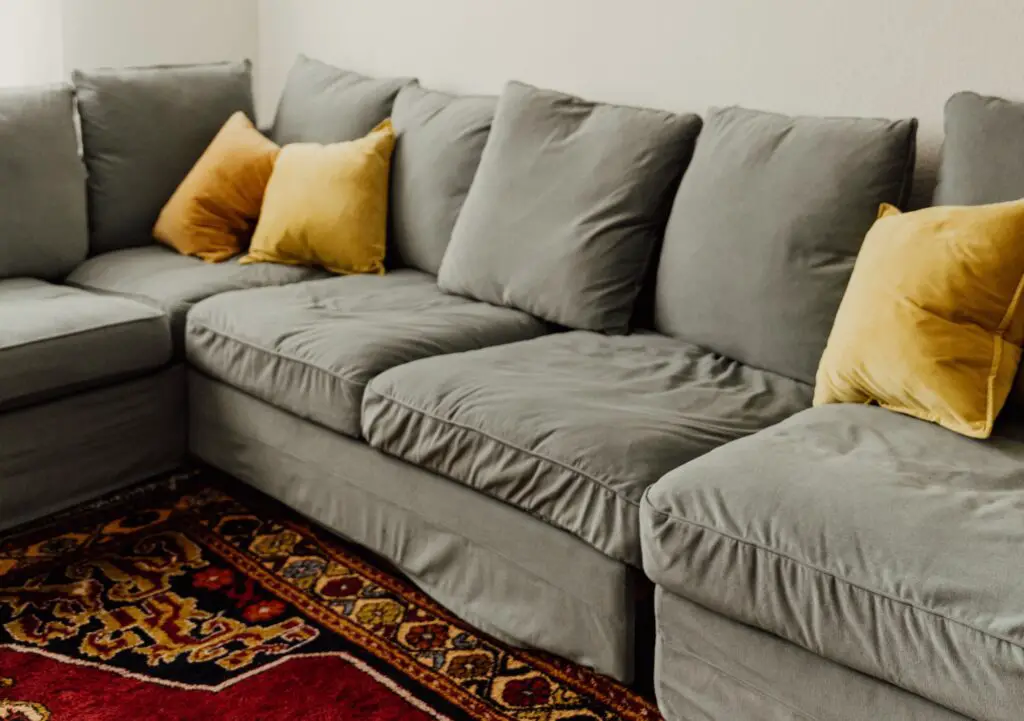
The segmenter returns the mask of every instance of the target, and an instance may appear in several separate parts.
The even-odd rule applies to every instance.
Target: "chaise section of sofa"
[[[0,443],[0,525],[9,526],[179,464],[184,452],[184,393],[182,368],[169,369],[171,342],[167,317],[157,309],[122,298],[110,298],[25,277],[0,281]]]
[[[127,299],[101,296],[59,284],[88,254],[86,174],[79,155],[74,123],[73,88],[58,85],[0,91],[0,167],[3,173],[0,200],[0,496],[0,526],[7,527],[170,468],[181,462],[185,448],[183,370],[171,367],[171,340],[167,315],[149,306]]]
[[[729,618],[765,631],[831,661],[923,697],[968,717],[1004,721],[1018,718],[1024,698],[1024,579],[1014,571],[1024,539],[1022,475],[1024,464],[1024,428],[1005,424],[999,437],[982,442],[963,437],[934,425],[874,407],[841,405],[810,409],[771,429],[710,454],[665,476],[646,493],[641,512],[645,571],[662,589],[667,604],[675,595]],[[661,662],[672,663],[667,649],[680,642],[685,629],[662,617],[658,630],[666,649]],[[682,669],[663,668],[662,679],[677,677]],[[813,688],[793,700],[813,702]]]

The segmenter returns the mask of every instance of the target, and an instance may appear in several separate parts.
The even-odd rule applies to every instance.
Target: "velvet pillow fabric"
[[[265,190],[281,148],[261,134],[243,113],[237,112],[228,120],[164,207],[154,228],[153,236],[185,255],[193,255],[209,262],[223,261],[244,251],[260,213]]]

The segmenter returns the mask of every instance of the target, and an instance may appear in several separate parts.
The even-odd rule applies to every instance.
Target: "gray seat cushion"
[[[119,380],[164,366],[171,359],[171,342],[167,316],[156,309],[127,299],[108,297],[32,279],[0,279],[0,409],[5,410]]]
[[[875,407],[839,404],[810,409],[773,428],[712,453],[665,476],[648,491],[642,507],[644,566],[650,578],[670,591],[738,621],[769,631],[820,655],[923,696],[973,718],[1019,720],[1024,693],[1024,428],[1003,428],[1002,437],[977,442],[934,425]]]
[[[432,276],[413,270],[400,270],[384,276],[362,275],[332,278],[285,287],[230,293],[214,297],[196,306],[189,315],[186,339],[188,360],[199,370],[269,403],[341,433],[356,437],[360,435],[360,407],[365,386],[370,379],[388,369],[421,358],[480,348],[530,338],[546,332],[545,325],[524,313],[445,295],[438,290]]]
[[[195,258],[181,255],[167,247],[153,245],[146,247],[110,252],[91,258],[77,268],[66,280],[69,284],[99,292],[123,295],[155,306],[169,315],[176,349],[182,349],[186,314],[193,304],[215,294],[233,290],[280,285],[328,276],[325,272],[305,267],[265,263],[240,265],[236,259],[216,264],[205,263]]]
[[[408,85],[397,94],[392,115],[397,141],[391,165],[391,193],[390,197],[391,233],[389,244],[396,264],[436,274],[439,268],[458,216],[474,178],[493,120],[497,99],[493,97],[457,96],[426,90],[417,85]]]
[[[228,118],[238,110],[254,117],[250,62],[77,71],[73,73],[81,122],[83,153],[87,171],[92,254],[154,243],[151,232],[160,211]]]
[[[365,135],[391,114],[392,105],[399,90],[404,86],[415,81],[410,78],[371,78],[355,72],[347,71],[300,54],[289,72],[277,110],[270,137],[280,145],[299,142],[307,142],[327,144],[354,140]]]
[[[860,247],[883,202],[901,206],[909,196],[914,162],[916,120],[891,121],[878,119],[794,117],[737,108],[711,110],[673,205],[662,248],[655,291],[655,330],[704,346],[742,362],[811,384]]]
[[[0,167],[2,174],[3,189],[0,193],[0,279],[24,276],[57,280],[62,278],[87,256],[88,234],[84,167],[79,157],[73,110],[73,92],[69,85],[55,85],[33,88],[0,90]]]
[[[644,489],[669,470],[729,441],[753,433],[809,406],[812,388],[794,381],[743,366],[677,340],[651,334],[611,337],[589,332],[569,332],[486,350],[417,362],[384,373],[370,382],[363,405],[363,434],[374,447],[444,475],[511,504],[573,534],[614,559],[640,565],[638,506]]]
[[[699,116],[591,102],[572,96],[511,81],[500,96],[492,128],[475,177],[455,225],[438,274],[439,285],[447,291],[519,309],[573,329],[625,333],[653,250],[663,232],[669,201],[690,158],[701,124]]]

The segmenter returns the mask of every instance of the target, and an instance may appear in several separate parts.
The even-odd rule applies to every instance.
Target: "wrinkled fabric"
[[[822,656],[898,686],[973,718],[1001,721],[1017,720],[1024,705],[1024,533],[1024,430],[1006,425],[987,441],[968,439],[937,426],[875,407],[838,404],[810,409],[771,429],[717,451],[666,475],[646,493],[641,511],[644,570],[656,584],[730,618],[766,630]]]
[[[659,707],[667,721],[968,721],[967,717],[814,654],[770,634],[730,620],[661,589],[656,590],[657,634],[655,682]]]
[[[189,314],[186,346],[188,361],[199,370],[281,408],[355,438],[360,435],[360,407],[366,382],[384,370],[421,358],[459,352],[533,337],[547,332],[545,325],[524,313],[447,295],[439,291],[431,275],[404,269],[384,276],[363,275],[340,277],[289,286],[223,294],[198,304]]]
[[[810,405],[811,389],[803,384],[745,367],[676,340],[652,334],[612,337],[586,332],[570,332],[485,350],[410,363],[377,376],[367,388],[363,409],[363,433],[371,445],[414,464],[421,465],[513,505],[580,538],[612,558],[640,565],[638,506],[643,490],[667,471],[714,448],[782,420]]]
[[[0,195],[0,279],[22,276],[59,280],[85,259],[88,249],[88,226],[85,185],[85,169],[78,155],[78,145],[74,119],[74,93],[69,85],[48,85],[30,88],[0,89],[0,166],[3,170],[3,191]]]
[[[633,674],[634,571],[602,555],[571,536],[466,487],[377,452],[364,443],[327,430],[193,371],[189,376],[191,453],[256,487],[329,528],[387,558],[432,597],[473,626],[514,645],[543,649],[627,682]]]
[[[111,383],[165,365],[171,359],[171,342],[168,318],[159,310],[128,299],[98,295],[41,281],[21,278],[0,280],[0,410],[66,394],[89,387]]]
[[[232,290],[279,285],[328,276],[325,272],[310,268],[272,264],[240,265],[236,259],[217,264],[205,263],[198,259],[181,255],[164,246],[152,245],[147,247],[110,252],[91,258],[77,268],[67,279],[67,283],[98,292],[127,296],[159,308],[170,316],[173,338],[177,354],[182,353],[186,313],[193,304],[210,296]]]
[[[3,481],[0,496],[0,527],[10,527],[57,511],[179,466],[184,461],[186,436],[184,368],[176,366],[137,379],[6,412],[0,412],[0,477]]]
[[[633,308],[655,245],[662,236],[669,201],[688,163],[701,125],[700,117],[657,110],[599,103],[510,81],[499,98],[491,132],[438,273],[438,283],[446,291],[518,309],[574,329],[627,333]]]
[[[710,111],[671,211],[660,256],[655,294],[655,329],[754,366],[811,383],[862,242],[884,202],[902,207],[910,193],[915,153],[916,120],[794,117],[733,107]]]
[[[458,96],[424,89],[416,85],[408,85],[399,92],[394,104],[392,119],[398,140],[391,163],[389,260],[393,265],[409,267],[436,274],[439,268],[457,218],[473,180],[491,129],[497,98],[489,96]]]

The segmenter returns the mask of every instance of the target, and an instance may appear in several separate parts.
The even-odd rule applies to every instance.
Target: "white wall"
[[[66,80],[73,69],[158,64],[198,63],[223,60],[258,59],[258,8],[256,0],[0,0],[0,85],[26,85]]]
[[[116,67],[138,65],[196,63],[225,60],[258,59],[257,0],[63,0],[63,63],[65,74],[76,68]]]
[[[61,15],[60,0],[0,0],[0,87],[29,85],[54,82],[61,77],[63,65],[63,51],[61,43]]]
[[[1024,0],[630,0],[390,0],[382,3],[348,0],[259,0],[260,96],[265,120],[297,51],[369,74],[418,76],[424,85],[463,92],[498,92],[504,80],[514,78],[596,99],[700,112],[712,104],[738,104],[793,113],[919,117],[926,177],[941,140],[942,107],[949,94],[964,89],[1024,98]]]

